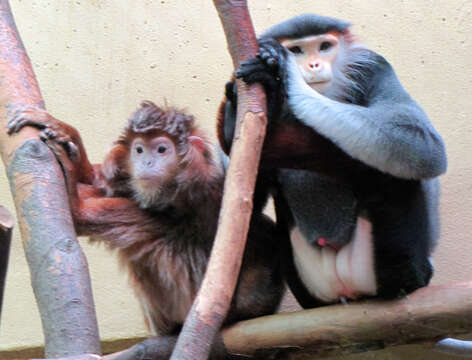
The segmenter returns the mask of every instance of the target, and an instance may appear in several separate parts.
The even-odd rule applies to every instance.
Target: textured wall
[[[49,111],[54,115],[71,123],[79,129],[92,159],[98,162],[140,100],[148,99],[185,108],[194,113],[205,129],[214,135],[214,118],[224,85],[232,70],[221,27],[211,0],[150,1],[104,0],[49,1],[45,0],[10,0],[18,25],[33,64]],[[347,0],[322,1],[298,0],[249,1],[255,26],[258,31],[300,12],[315,12],[351,20],[361,40],[390,60],[407,90],[421,103],[446,141],[449,158],[449,172],[443,177],[442,216],[442,237],[436,253],[436,272],[434,284],[468,280],[472,271],[472,252],[469,238],[472,233],[472,94],[472,14],[472,2],[468,0],[429,1]],[[101,335],[105,341],[146,335],[136,301],[127,287],[125,276],[119,272],[113,255],[101,248],[89,246],[83,241],[90,267]],[[40,346],[43,341],[40,321],[30,284],[30,277],[17,231],[11,255],[0,337],[0,358],[8,355],[2,351]],[[411,358],[411,348],[361,356],[367,358],[396,359]],[[0,203],[13,210],[13,204],[4,172],[0,172]],[[432,358],[427,354],[415,353],[415,358]]]

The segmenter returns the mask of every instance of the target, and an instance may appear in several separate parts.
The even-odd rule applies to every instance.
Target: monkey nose
[[[309,66],[312,70],[320,70],[321,68],[321,62],[319,61],[314,61],[310,63]]]

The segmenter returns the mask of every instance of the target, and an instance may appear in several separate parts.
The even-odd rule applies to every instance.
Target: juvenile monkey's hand
[[[61,146],[69,158],[73,162],[78,162],[80,159],[80,153],[70,134],[75,134],[76,130],[61,121],[54,118],[49,113],[42,109],[31,107],[25,108],[15,112],[12,118],[8,123],[7,128],[7,132],[11,135],[18,132],[26,126],[34,127],[40,130],[39,137],[55,154],[59,158],[60,158],[57,145]]]

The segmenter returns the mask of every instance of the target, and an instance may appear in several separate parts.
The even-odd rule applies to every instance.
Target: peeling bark
[[[54,156],[39,139],[35,129],[25,128],[17,135],[9,137],[5,129],[8,120],[14,112],[26,106],[45,107],[29,60],[20,38],[7,0],[0,0],[0,150],[6,169],[14,200],[27,261],[30,269],[32,285],[41,316],[45,339],[46,357],[66,356],[88,352],[101,353],[98,330],[86,258],[77,242],[69,207],[68,198],[61,169]]]

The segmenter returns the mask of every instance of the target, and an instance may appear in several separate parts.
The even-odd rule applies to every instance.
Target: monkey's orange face
[[[130,170],[134,185],[139,188],[135,190],[146,192],[158,190],[170,180],[173,179],[178,169],[179,159],[174,142],[168,137],[162,136],[148,138],[144,137],[136,137],[131,144],[130,149]]]
[[[308,85],[319,92],[322,93],[329,87],[333,78],[333,65],[337,58],[339,51],[339,41],[337,36],[333,34],[323,34],[310,36],[294,39],[286,39],[281,41],[281,44],[294,55],[296,62],[303,77]]]

